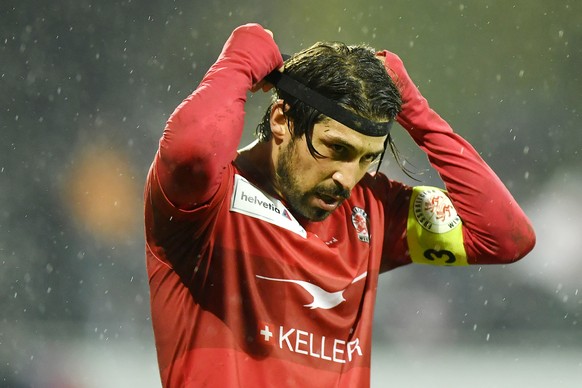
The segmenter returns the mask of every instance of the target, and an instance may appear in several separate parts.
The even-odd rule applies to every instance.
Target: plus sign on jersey
[[[262,336],[263,340],[268,343],[272,343],[270,339],[274,336],[270,329],[270,324],[262,322],[259,326],[260,330],[259,332],[259,336]]]

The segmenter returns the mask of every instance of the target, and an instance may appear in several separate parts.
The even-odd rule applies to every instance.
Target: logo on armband
[[[462,223],[450,199],[440,190],[431,188],[420,192],[415,199],[413,207],[415,217],[418,223],[425,229],[431,232],[439,234],[448,232]]]

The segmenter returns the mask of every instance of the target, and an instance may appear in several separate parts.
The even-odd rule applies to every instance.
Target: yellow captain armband
[[[418,186],[413,188],[410,201],[407,225],[407,239],[410,257],[414,263],[451,266],[467,265],[467,257],[463,242],[462,223],[452,203],[443,190],[434,187],[424,186]]]

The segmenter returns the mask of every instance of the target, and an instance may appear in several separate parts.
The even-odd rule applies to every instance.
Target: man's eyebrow
[[[384,152],[384,148],[380,149],[376,151],[363,152],[363,150],[355,146],[340,135],[336,135],[332,133],[326,132],[322,139],[324,142],[337,144],[342,146],[346,148],[351,152],[364,153],[365,155],[369,155],[380,156]]]
[[[341,145],[351,150],[355,151],[358,149],[355,146],[343,138],[343,136],[326,133],[324,137],[323,135],[323,140],[326,142]]]

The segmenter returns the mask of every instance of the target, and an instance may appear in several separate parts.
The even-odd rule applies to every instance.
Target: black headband
[[[264,78],[269,82],[279,89],[307,104],[321,113],[331,118],[352,129],[365,135],[379,137],[388,135],[392,125],[392,120],[385,122],[375,122],[355,114],[341,106],[334,101],[324,96],[288,75],[277,70],[274,70]]]

